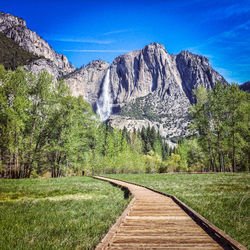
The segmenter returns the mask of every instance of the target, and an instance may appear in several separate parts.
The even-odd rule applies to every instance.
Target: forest
[[[192,121],[190,128],[193,135],[188,138],[180,140],[175,148],[170,148],[167,143],[153,127],[143,128],[139,131],[118,130],[100,122],[98,118],[94,113],[90,105],[85,102],[82,97],[71,97],[70,89],[63,80],[55,82],[49,74],[45,72],[35,75],[19,67],[15,71],[6,70],[0,65],[0,178],[25,178],[42,176],[48,173],[53,177],[76,175],[81,175],[83,170],[88,174],[129,173],[199,172],[207,172],[244,171],[249,170],[250,155],[249,114],[250,110],[249,93],[239,90],[238,84],[226,85],[217,83],[212,91],[201,87],[194,91],[197,102],[190,109],[190,117]]]

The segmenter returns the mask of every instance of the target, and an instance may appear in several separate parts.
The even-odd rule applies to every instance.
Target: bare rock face
[[[164,98],[166,95],[169,88],[172,84],[179,86],[181,92],[181,78],[176,66],[175,61],[166,51],[163,45],[153,43],[148,45],[143,50],[139,50],[117,57],[111,65],[111,83],[114,103],[126,103],[136,98],[145,96],[153,92],[157,92],[160,98]]]
[[[195,101],[192,95],[193,89],[197,89],[198,86],[201,85],[208,89],[214,88],[214,83],[219,82],[226,83],[225,79],[217,72],[210,66],[208,59],[202,56],[195,55],[187,51],[183,51],[175,57],[176,59],[176,64],[181,76],[182,80],[182,86],[185,93],[189,99],[191,103],[194,103]]]
[[[56,79],[60,78],[61,76],[61,75],[58,70],[57,66],[51,61],[47,59],[43,58],[36,60],[27,65],[26,65],[23,67],[35,74],[37,74],[45,70]]]
[[[55,73],[54,76],[56,77],[60,76],[61,77],[70,73],[76,69],[70,64],[65,56],[57,53],[51,48],[49,44],[45,41],[33,31],[26,27],[26,22],[21,18],[19,18],[12,15],[1,12],[0,15],[0,31],[7,37],[12,39],[21,47],[25,50],[31,53],[47,60],[38,60],[30,65],[28,65],[28,69],[35,73],[36,73],[38,68],[41,70],[46,70],[51,73]],[[51,61],[53,65],[54,70],[51,70],[51,63],[48,61]],[[48,62],[48,64],[45,63]]]
[[[114,103],[126,103],[136,98],[145,96],[153,92],[156,92],[160,99],[167,99],[176,92],[176,91],[185,95],[192,104],[193,102],[192,91],[201,85],[207,88],[213,88],[215,82],[226,82],[222,76],[212,69],[207,58],[193,54],[187,51],[184,51],[177,55],[172,55],[168,54],[163,45],[157,43],[153,43],[146,46],[144,49],[131,52],[127,54],[117,57],[111,65],[111,83]]]
[[[93,107],[95,109],[98,98],[100,94],[101,89],[103,80],[109,65],[108,63],[100,60],[96,60],[91,62],[85,67],[79,69],[74,72],[66,77],[65,78],[65,79],[67,83],[70,87],[73,96],[83,96],[83,98],[89,102]]]

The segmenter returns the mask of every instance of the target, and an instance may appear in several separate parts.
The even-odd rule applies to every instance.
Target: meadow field
[[[107,177],[124,180],[143,185],[169,194],[174,195],[199,213],[204,217],[231,236],[233,238],[250,249],[249,227],[250,225],[250,173],[218,173],[214,174],[126,174],[106,175]]]
[[[67,177],[63,178],[52,178],[26,179],[12,180],[0,179],[0,249],[93,249],[98,243],[113,224],[129,203],[130,199],[124,199],[124,193],[118,188],[113,186],[106,182],[96,180],[90,177]]]

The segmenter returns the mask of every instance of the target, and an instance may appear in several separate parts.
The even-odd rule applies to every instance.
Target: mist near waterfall
[[[97,102],[97,113],[100,117],[101,121],[106,121],[109,117],[111,114],[111,108],[112,108],[110,88],[110,70],[108,67],[108,69],[105,76],[102,89],[102,92]]]

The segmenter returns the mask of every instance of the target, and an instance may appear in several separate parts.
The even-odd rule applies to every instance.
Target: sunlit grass
[[[117,175],[107,175],[110,177],[121,179],[140,184],[153,188],[166,193],[174,195],[188,205],[225,232],[238,241],[250,249],[249,227],[250,225],[250,173],[219,173],[217,174],[175,174],[161,175],[157,174]]]
[[[0,249],[93,249],[98,243],[112,225],[128,204],[129,200],[124,199],[124,193],[118,188],[114,187],[108,183],[96,180],[89,177],[71,177],[67,178],[45,179],[0,180]]]

